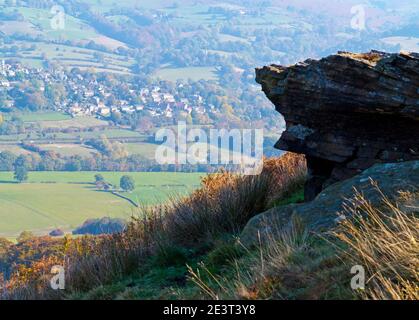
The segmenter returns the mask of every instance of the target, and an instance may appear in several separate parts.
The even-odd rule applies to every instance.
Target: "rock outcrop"
[[[409,191],[414,197],[406,199],[404,203],[400,199],[399,204],[403,204],[403,211],[419,215],[419,177],[419,161],[409,161],[400,163],[377,164],[352,178],[334,184],[326,188],[312,201],[306,203],[275,207],[252,218],[245,227],[240,238],[242,244],[248,247],[259,244],[260,239],[268,239],[274,235],[276,231],[282,230],[293,221],[302,221],[305,227],[312,232],[319,232],[328,231],[340,222],[342,218],[347,218],[344,206],[354,193],[354,189],[358,190],[375,207],[380,207],[382,200],[382,193],[392,200],[400,196],[399,191]]]
[[[275,148],[306,154],[309,178],[306,184],[305,195],[306,200],[312,200],[319,192],[332,183],[352,177],[376,163],[406,161],[419,159],[419,54],[415,53],[390,54],[373,51],[365,54],[356,54],[343,52],[318,60],[308,60],[289,67],[274,65],[264,67],[256,70],[256,81],[261,84],[264,92],[284,117],[287,125],[286,130],[276,144]]]

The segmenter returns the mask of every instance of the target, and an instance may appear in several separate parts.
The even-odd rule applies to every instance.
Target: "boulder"
[[[286,120],[286,130],[276,144],[277,149],[306,154],[309,176],[305,190],[305,200],[311,200],[328,185],[354,176],[374,164],[415,160],[419,159],[419,53],[403,53],[393,54],[374,51],[369,53],[359,54],[343,52],[318,60],[310,59],[289,67],[274,65],[256,69],[256,81],[262,85],[262,89]]]
[[[309,231],[320,232],[327,231],[334,227],[342,219],[347,218],[343,206],[352,196],[354,192],[354,188],[360,192],[375,206],[381,204],[382,196],[374,184],[376,183],[382,192],[391,199],[398,196],[398,191],[409,191],[415,193],[419,193],[419,161],[411,161],[398,163],[376,164],[362,173],[344,181],[338,182],[326,188],[311,202],[275,207],[252,218],[247,224],[242,232],[240,239],[245,246],[251,246],[259,242],[259,235],[262,240],[280,230],[290,225],[290,221],[302,221]],[[406,210],[419,212],[419,198],[414,198],[415,203],[410,203]]]

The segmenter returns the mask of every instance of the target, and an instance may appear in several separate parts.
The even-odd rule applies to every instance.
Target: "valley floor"
[[[13,179],[13,172],[0,172],[0,237],[14,239],[24,230],[31,231],[38,235],[43,235],[56,228],[60,228],[66,231],[70,231],[90,218],[115,217],[128,219],[136,214],[137,208],[127,201],[108,192],[98,190],[94,183],[94,175],[99,172],[29,172],[29,182],[18,184]],[[107,182],[117,186],[122,175],[132,176],[136,183],[136,188],[132,193],[122,193],[139,205],[148,205],[162,203],[171,197],[186,195],[199,186],[202,173],[147,172],[100,172]]]

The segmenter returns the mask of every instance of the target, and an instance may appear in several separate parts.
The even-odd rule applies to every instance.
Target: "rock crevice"
[[[285,119],[287,126],[276,146],[279,149],[306,154],[309,174],[305,192],[306,200],[311,200],[328,185],[355,175],[376,163],[406,161],[419,159],[419,54],[413,53],[391,54],[373,51],[369,53],[357,54],[343,52],[318,60],[310,59],[289,67],[274,65],[256,69],[256,81],[262,85],[262,89]]]

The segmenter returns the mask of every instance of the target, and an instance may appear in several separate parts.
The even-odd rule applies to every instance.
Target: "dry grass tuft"
[[[417,216],[418,209],[416,205],[419,193],[399,192],[398,200],[390,200],[376,187],[381,197],[381,205],[374,206],[358,192],[344,205],[347,217],[331,234],[317,235],[309,233],[298,219],[294,220],[289,228],[281,230],[272,236],[266,245],[262,246],[256,251],[248,252],[245,259],[236,260],[229,269],[235,272],[225,275],[215,274],[203,264],[196,270],[189,268],[190,278],[201,291],[203,298],[220,299],[376,299],[418,300],[419,296],[419,220]],[[366,272],[365,290],[352,290],[350,284],[352,276],[350,272],[352,265],[362,265]]]
[[[411,199],[419,199],[419,193],[414,194],[407,192],[401,192],[397,202],[392,201],[377,188],[382,197],[382,207],[374,207],[362,194],[356,191],[355,196],[346,210],[354,218],[343,221],[342,230],[336,233],[336,236],[351,248],[346,253],[348,259],[354,264],[362,265],[365,269],[368,276],[365,286],[365,290],[359,293],[364,299],[390,299],[403,300],[410,299],[415,300],[419,299],[419,219],[417,215],[418,207],[408,205]]]
[[[281,157],[273,159],[265,159],[264,166],[261,174],[252,176],[240,175],[225,172],[209,175],[202,180],[202,188],[193,193],[189,198],[179,202],[174,202],[169,206],[164,207],[162,215],[164,216],[165,235],[172,241],[182,245],[194,245],[212,240],[225,233],[239,233],[251,217],[266,210],[277,200],[288,196],[302,187],[306,174],[306,165],[304,156],[288,153]]]
[[[300,223],[296,221],[290,227],[276,234],[276,237],[269,240],[268,245],[260,246],[257,251],[250,251],[244,248],[247,252],[246,257],[240,260],[234,261],[231,267],[235,272],[226,276],[215,275],[203,263],[196,271],[189,267],[189,277],[200,289],[204,298],[217,299],[240,299],[251,300],[273,298],[283,298],[279,292],[278,288],[285,277],[290,276],[290,257],[307,249],[307,234],[305,229],[301,227]]]

